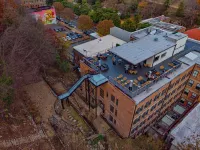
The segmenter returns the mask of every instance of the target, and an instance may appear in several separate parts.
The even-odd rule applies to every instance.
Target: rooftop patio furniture
[[[175,65],[172,63],[168,63],[169,66],[172,67]]]
[[[160,66],[160,70],[163,70],[165,68],[162,64],[162,66]]]
[[[125,77],[120,81],[123,82],[127,80],[127,77]]]
[[[124,84],[126,85],[130,83],[130,80],[127,80]]]
[[[151,67],[151,65],[149,64],[143,64],[145,68],[146,67]]]
[[[137,78],[139,82],[140,81],[144,79],[142,78],[144,77],[140,76]]]
[[[135,79],[133,82],[137,85],[138,83],[139,82]]]
[[[102,64],[100,68],[102,70],[100,71],[106,72],[109,68],[107,64]]]
[[[159,72],[154,73],[158,76],[162,73]]]
[[[117,78],[117,79],[121,79],[123,76],[121,73]]]
[[[106,55],[102,55],[99,57],[103,60],[107,60],[107,56]]]
[[[119,59],[117,60],[119,65],[120,64],[122,63],[122,59]]]
[[[130,75],[131,74],[135,74],[136,75],[137,74],[137,70],[129,70]]]

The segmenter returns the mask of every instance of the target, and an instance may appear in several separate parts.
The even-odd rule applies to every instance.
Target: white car
[[[67,39],[66,37],[62,37],[62,38],[66,43]]]
[[[66,36],[67,40],[70,40],[68,41],[73,40],[68,36]]]

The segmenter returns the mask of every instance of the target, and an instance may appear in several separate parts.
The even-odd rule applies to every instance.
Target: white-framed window
[[[193,76],[196,77],[197,77],[197,76],[199,72],[195,70],[193,72]]]
[[[189,80],[188,85],[192,87],[192,86],[194,83],[194,81],[193,80]]]
[[[159,60],[159,56],[156,56],[154,59],[154,61],[158,61]]]
[[[196,93],[192,93],[191,98],[195,99],[197,96],[197,94]]]
[[[161,58],[165,57],[167,52],[166,52],[162,54],[161,53]]]
[[[200,83],[196,85],[196,89],[199,90],[200,90]]]

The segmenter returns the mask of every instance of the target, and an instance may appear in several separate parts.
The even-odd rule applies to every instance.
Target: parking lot
[[[82,41],[89,39],[90,37],[84,34],[79,32],[80,33],[74,32],[76,31],[71,30],[68,28],[64,26],[53,24],[55,25],[51,24],[53,25],[49,25],[48,28],[52,29],[55,33],[56,31],[57,36],[61,38],[62,40],[66,42],[68,41],[72,44]]]

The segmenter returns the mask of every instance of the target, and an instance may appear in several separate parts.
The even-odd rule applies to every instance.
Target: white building
[[[140,63],[141,64],[147,64],[152,67],[162,62],[167,59],[184,50],[185,44],[188,37],[185,34],[181,33],[173,33],[169,32],[153,27],[147,27],[149,28],[142,29],[134,32],[130,34],[130,39],[132,39],[132,41],[131,41],[126,44],[122,45],[122,46],[111,49],[111,52],[132,64],[136,65]]]

